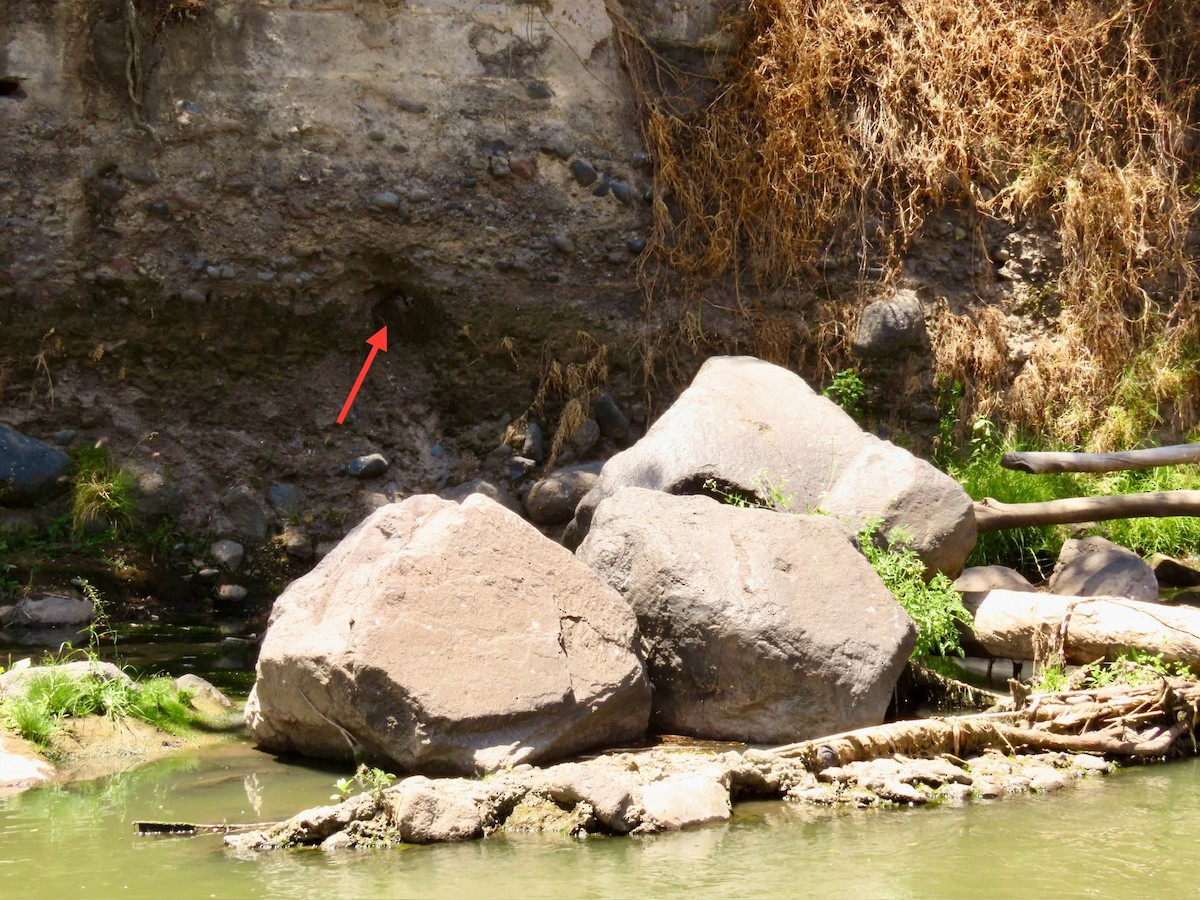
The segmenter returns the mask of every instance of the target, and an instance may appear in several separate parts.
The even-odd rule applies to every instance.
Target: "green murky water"
[[[1200,764],[1196,761],[1132,770],[1104,779],[1093,779],[1063,793],[937,808],[837,813],[779,803],[741,804],[732,823],[676,834],[577,841],[556,836],[498,836],[471,843],[328,856],[314,850],[236,857],[224,851],[220,836],[138,837],[131,823],[140,819],[203,822],[272,820],[327,801],[338,771],[283,763],[238,743],[164,761],[118,776],[68,787],[40,788],[0,799],[0,897],[178,898],[229,897],[329,898],[334,897],[688,897],[1065,897],[1192,896],[1196,890],[1195,860],[1200,854]]]

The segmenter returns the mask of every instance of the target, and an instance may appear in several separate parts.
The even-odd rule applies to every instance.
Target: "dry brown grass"
[[[1185,246],[1197,207],[1187,187],[1197,169],[1197,89],[1200,84],[1200,3],[1169,0],[753,0],[741,24],[741,46],[699,105],[656,93],[662,64],[626,34],[624,44],[634,81],[642,88],[645,137],[657,160],[654,249],[645,273],[650,297],[663,293],[662,271],[673,273],[684,296],[716,277],[775,284],[803,274],[824,255],[847,255],[892,272],[928,215],[939,208],[958,208],[1017,224],[1029,217],[1047,217],[1059,233],[1065,266],[1059,287],[1064,312],[1056,339],[1034,353],[1029,376],[1017,385],[1008,408],[1014,420],[1064,441],[1079,441],[1091,432],[1081,411],[1110,405],[1125,363],[1148,348],[1161,347],[1164,366],[1200,329],[1191,301],[1197,274]],[[1003,384],[977,384],[978,398]],[[952,352],[941,359],[964,363]]]
[[[541,353],[539,382],[531,406],[506,429],[504,440],[509,442],[524,433],[531,417],[557,414],[546,467],[551,469],[565,445],[590,415],[592,405],[608,378],[608,347],[586,332],[578,331],[573,346],[567,347],[544,346]]]

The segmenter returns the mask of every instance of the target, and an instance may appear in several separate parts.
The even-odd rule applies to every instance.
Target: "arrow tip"
[[[366,340],[367,343],[384,352],[387,352],[387,327],[385,326],[376,333]]]

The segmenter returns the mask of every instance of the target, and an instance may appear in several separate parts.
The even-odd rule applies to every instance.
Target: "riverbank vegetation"
[[[976,501],[989,497],[1008,503],[1040,502],[1066,498],[1162,491],[1200,489],[1200,466],[1182,465],[1099,474],[1059,473],[1034,475],[1002,467],[1000,460],[1004,453],[1043,449],[1045,445],[1011,430],[1005,435],[994,434],[974,442],[964,458],[945,453],[938,462]],[[1079,531],[1065,525],[1043,525],[981,533],[968,565],[1003,564],[1040,578],[1048,575],[1065,540]],[[1182,557],[1200,554],[1200,517],[1169,516],[1112,520],[1086,527],[1086,534],[1099,534],[1146,557],[1157,552]]]
[[[828,270],[856,266],[863,286],[895,277],[930,216],[946,209],[964,217],[963,239],[989,276],[1004,263],[995,235],[1022,228],[1042,233],[1049,252],[1047,280],[1022,285],[1023,319],[1039,323],[1017,367],[1009,348],[1028,341],[996,305],[941,310],[931,327],[936,377],[964,386],[956,401],[959,422],[984,415],[1060,443],[1100,449],[1134,445],[1155,428],[1187,430],[1200,381],[1200,316],[1194,302],[1198,271],[1187,241],[1197,222],[1200,155],[1195,112],[1200,73],[1200,7],[1146,0],[1013,0],[884,2],[755,0],[738,23],[722,66],[695,74],[653,52],[626,28],[624,47],[642,104],[643,133],[656,161],[653,241],[642,263],[657,350],[667,346],[666,332],[692,347],[705,344],[706,286],[722,276],[760,287],[820,278]],[[817,303],[798,342],[772,341],[769,316],[735,298],[733,311],[758,333],[755,343],[805,357],[773,361],[814,366],[827,378],[844,366],[857,310],[841,300]],[[664,83],[684,86],[663,96],[655,87]]]

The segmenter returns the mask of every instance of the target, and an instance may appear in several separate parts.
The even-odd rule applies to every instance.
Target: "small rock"
[[[633,198],[633,192],[627,184],[617,181],[611,181],[611,189],[614,196],[618,201],[624,204],[629,204]]]
[[[878,301],[869,305],[862,313],[853,341],[852,350],[856,355],[866,358],[878,358],[890,356],[905,350],[923,346],[928,339],[924,314],[921,305],[914,292],[910,290],[899,290],[892,299]]]
[[[590,418],[584,420],[566,442],[576,454],[582,455],[587,453],[599,442],[601,435],[600,425],[595,420]]]
[[[1110,765],[1104,758],[1090,754],[1083,753],[1074,755],[1071,759],[1072,765],[1086,772],[1101,774],[1107,774],[1110,770]]]
[[[154,217],[166,220],[170,220],[172,216],[171,209],[167,203],[160,201],[156,201],[146,204],[147,213]]]
[[[941,787],[938,792],[945,801],[952,804],[961,804],[966,802],[972,796],[973,790],[970,785],[957,783],[949,783]]]
[[[381,453],[375,453],[358,457],[350,461],[346,468],[347,474],[353,477],[363,479],[377,476],[383,474],[389,466],[389,462]]]
[[[641,253],[645,250],[647,243],[645,239],[641,238],[635,238],[627,241],[626,246],[629,252],[636,255]]]
[[[211,544],[209,549],[210,555],[220,566],[224,566],[229,572],[236,572],[244,560],[245,553],[243,545],[231,540],[220,540]]]
[[[217,580],[220,575],[220,570],[212,567],[201,568],[197,573],[197,577],[203,581],[211,582]]]
[[[524,157],[514,157],[509,160],[509,167],[513,173],[523,180],[530,181],[534,179],[536,175],[536,167],[533,161]]]
[[[155,172],[148,166],[135,163],[127,163],[121,165],[118,171],[123,178],[136,184],[147,186],[157,183],[158,178]]]
[[[221,503],[222,510],[232,523],[235,533],[240,536],[259,541],[266,538],[268,527],[266,513],[255,492],[247,485],[238,485],[231,488],[223,495]]]
[[[70,446],[74,441],[77,433],[72,429],[63,429],[56,432],[53,436],[53,440],[57,445],[65,447]]]
[[[914,805],[922,805],[928,801],[928,797],[923,792],[916,788],[900,781],[890,780],[886,781],[873,783],[867,786],[880,798],[896,803]]]
[[[193,303],[203,303],[207,300],[205,293],[195,288],[188,288],[182,292],[181,297],[185,301]]]
[[[1156,602],[1158,598],[1158,581],[1149,565],[1135,553],[1101,537],[1095,536],[1084,539],[1069,540],[1064,543],[1054,570],[1047,583],[1049,593],[1076,596],[1116,596],[1144,602]]]
[[[573,518],[576,506],[598,478],[602,463],[598,461],[593,463],[559,469],[534,484],[525,498],[525,507],[531,521],[540,525],[564,524]]]
[[[545,452],[544,435],[539,425],[535,422],[529,422],[526,427],[526,432],[522,447],[521,454],[539,463],[544,462]]]
[[[547,99],[553,96],[551,90],[543,82],[535,81],[530,81],[525,86],[525,90],[528,97],[532,99]]]
[[[678,830],[686,827],[727,820],[731,817],[729,791],[718,782],[701,774],[683,777],[670,778],[646,785],[643,790],[643,801],[646,822],[663,830]]]
[[[601,394],[596,400],[593,407],[593,414],[602,435],[611,440],[619,442],[626,440],[630,433],[630,422],[608,392]]]
[[[427,112],[429,108],[426,103],[409,100],[397,100],[396,105],[400,110],[414,114],[423,114]]]
[[[207,680],[193,673],[187,673],[173,680],[176,688],[190,692],[194,700],[201,700],[206,703],[222,707],[227,709],[232,707],[232,701],[218,689]]]
[[[290,516],[297,514],[301,507],[301,501],[298,489],[290,483],[277,483],[269,488],[266,495],[267,503],[281,515]]]
[[[554,234],[551,239],[551,244],[554,249],[564,254],[571,254],[575,252],[575,247],[572,241],[566,236],[562,234]]]
[[[313,548],[311,538],[302,530],[295,526],[287,526],[280,535],[280,541],[285,551],[288,556],[301,561],[311,559],[313,555]]]
[[[389,191],[375,193],[370,199],[370,204],[377,209],[389,211],[398,209],[400,203],[400,199],[398,195]]]
[[[569,169],[576,182],[581,186],[588,187],[596,181],[598,176],[596,171],[592,165],[585,160],[581,159],[576,159],[570,163]]]
[[[1200,571],[1193,567],[1181,561],[1157,552],[1149,558],[1148,563],[1152,568],[1160,586],[1169,587],[1194,587],[1200,585]]]
[[[219,586],[216,591],[216,596],[218,600],[225,602],[240,602],[245,600],[249,593],[248,589],[240,585],[232,584],[228,584]]]

